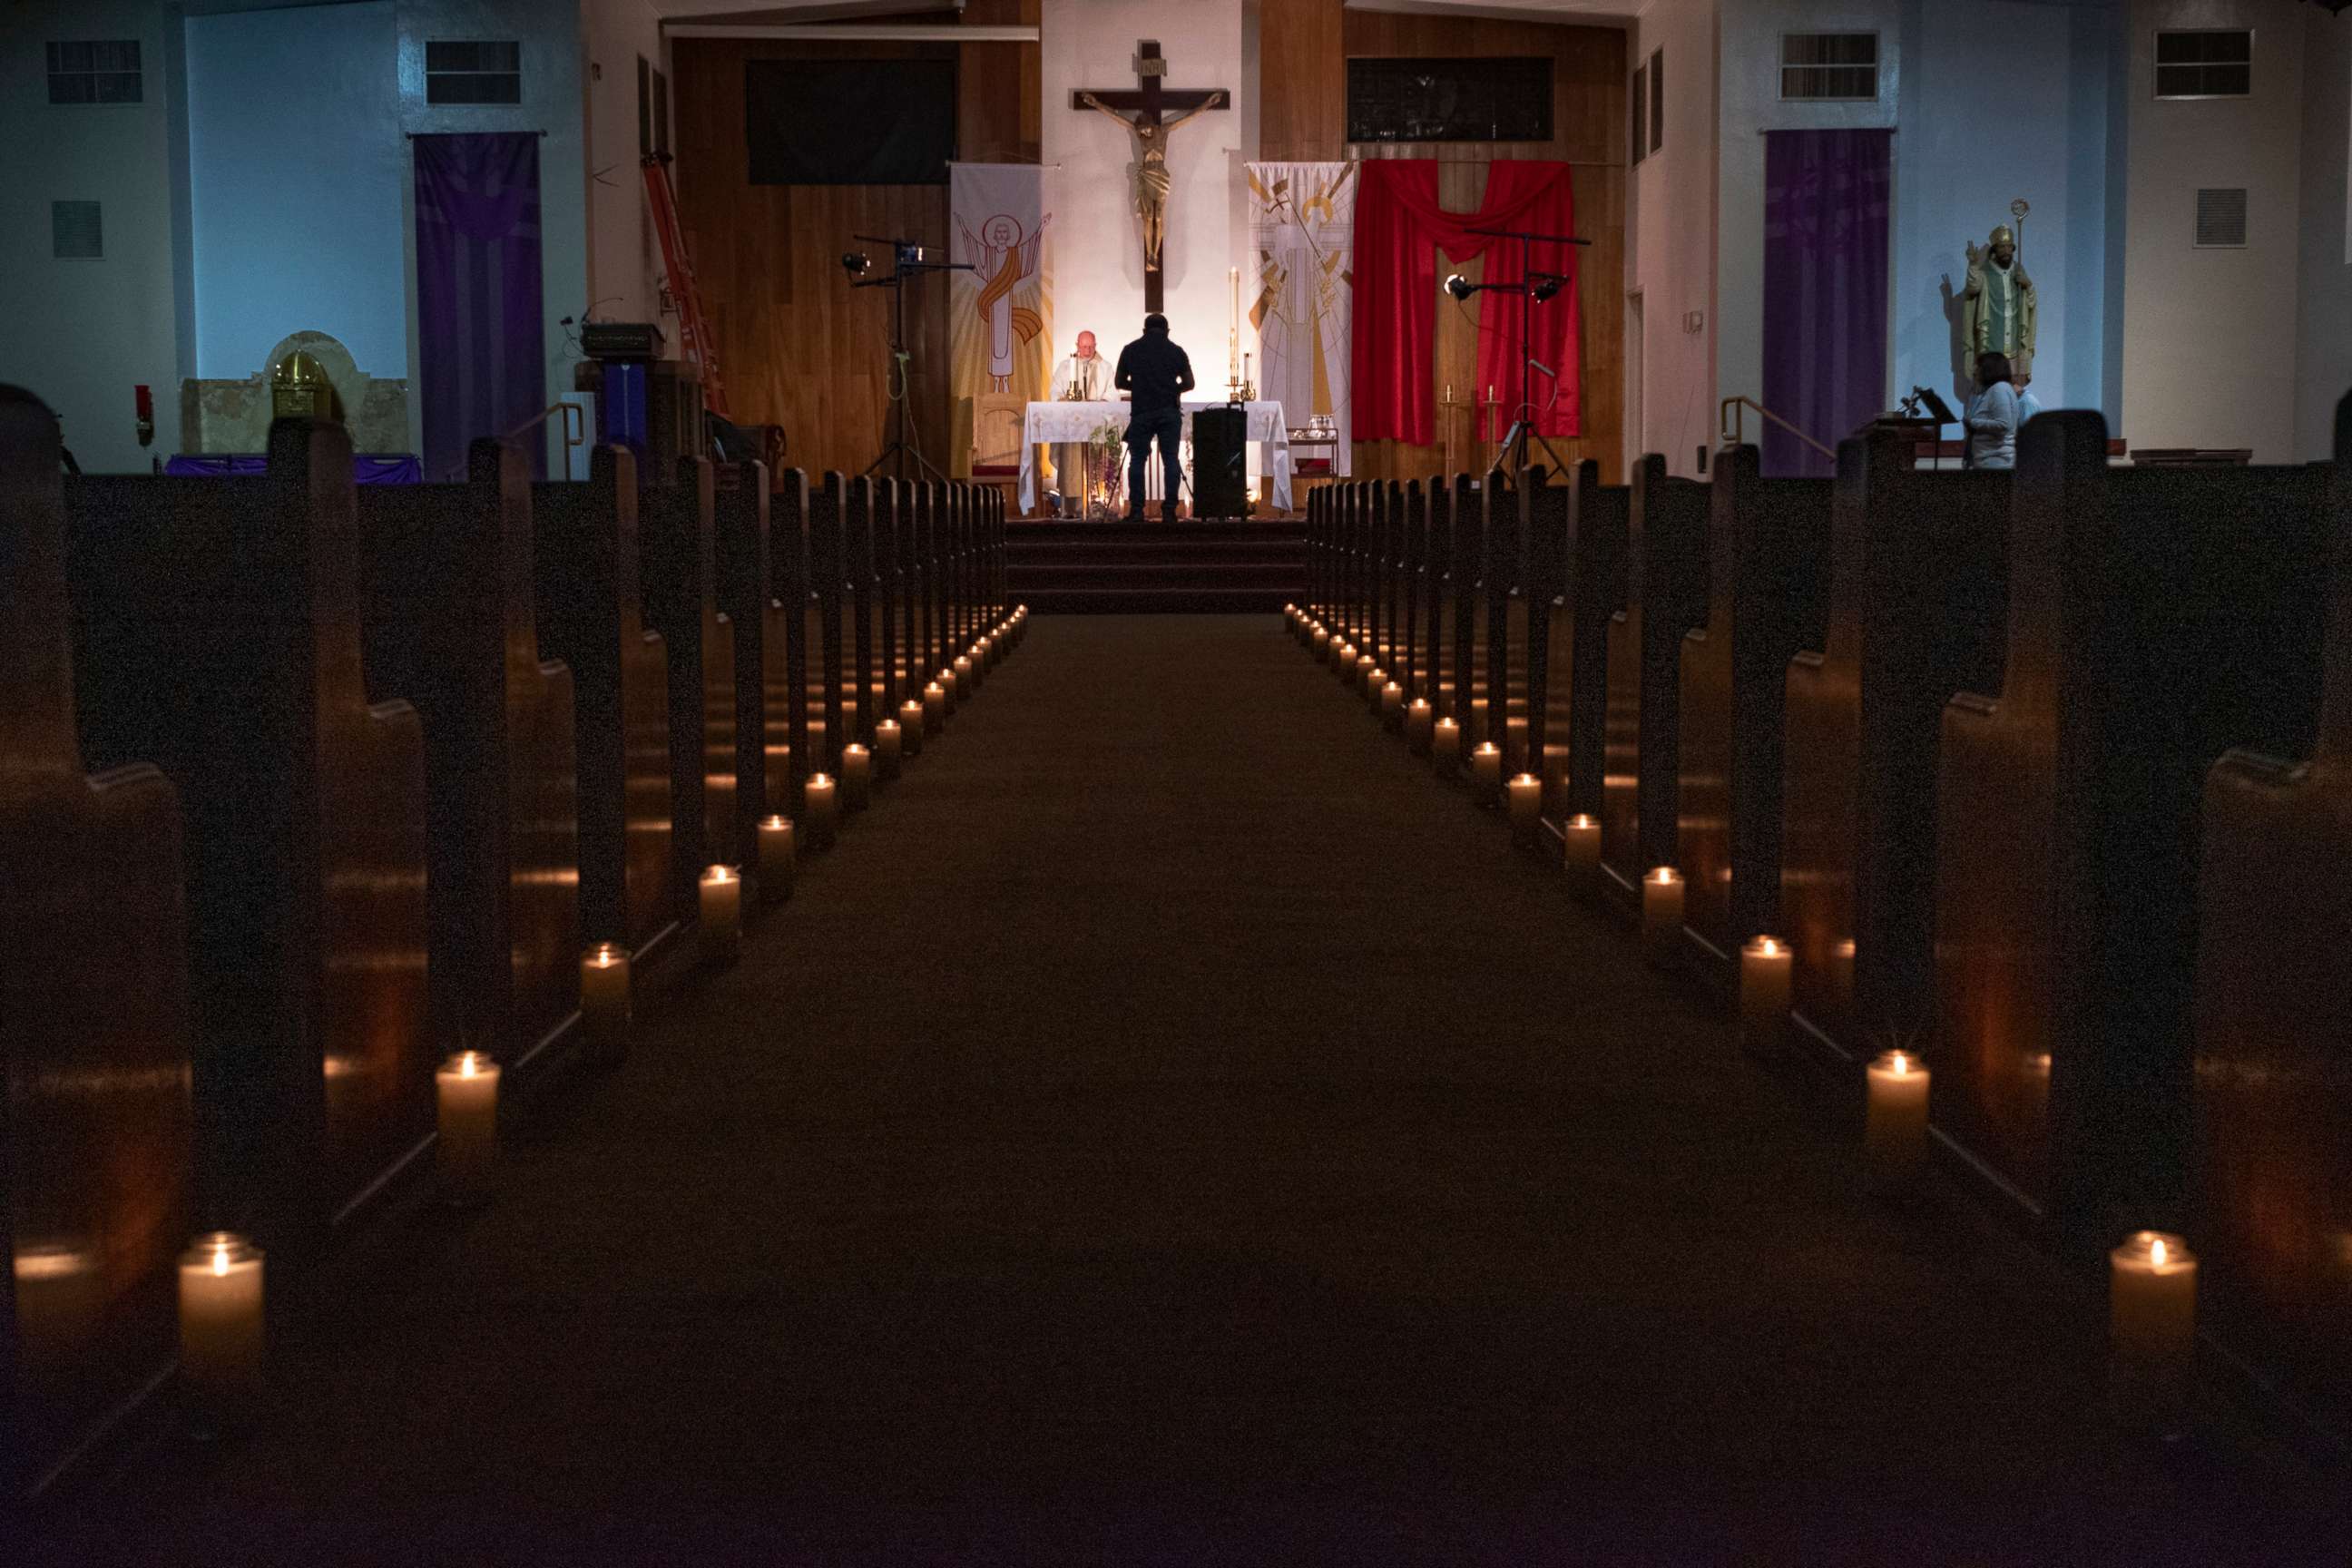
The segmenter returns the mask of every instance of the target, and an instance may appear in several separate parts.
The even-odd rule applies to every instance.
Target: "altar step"
[[[1269,613],[1303,595],[1306,579],[1306,538],[1303,519],[1244,519],[1152,523],[1008,521],[1006,566],[1010,597],[1040,613]]]

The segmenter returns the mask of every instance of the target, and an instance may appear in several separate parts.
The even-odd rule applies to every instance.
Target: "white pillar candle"
[[[1502,776],[1500,749],[1490,742],[1479,743],[1471,755],[1471,771],[1474,798],[1481,805],[1494,805],[1500,790]]]
[[[1511,778],[1506,786],[1510,826],[1515,841],[1524,846],[1535,844],[1540,812],[1542,791],[1540,781],[1532,773],[1521,772]]]
[[[1377,710],[1381,689],[1388,682],[1388,675],[1383,668],[1368,662],[1362,668],[1363,694],[1368,704]]]
[[[1451,776],[1457,764],[1461,752],[1461,729],[1454,719],[1449,716],[1436,720],[1433,731],[1433,759],[1434,767],[1443,774]]]
[[[1916,1054],[1896,1049],[1883,1052],[1868,1065],[1864,1137],[1864,1168],[1873,1185],[1897,1188],[1916,1179],[1926,1163],[1930,1073]]]
[[[946,689],[936,679],[926,685],[923,694],[922,708],[925,735],[936,735],[943,731],[948,714]]]
[[[983,633],[976,645],[979,667],[984,669],[992,666],[998,658],[1000,650],[994,634]]]
[[[602,1058],[615,1057],[625,1050],[632,1017],[631,956],[625,945],[602,942],[589,947],[583,954],[580,981],[580,1005],[583,1038],[592,1055]]]
[[[224,1231],[200,1235],[180,1257],[178,1273],[179,1377],[193,1416],[204,1431],[216,1433],[240,1424],[252,1414],[261,1390],[266,1340],[264,1258],[261,1251],[237,1234]]]
[[[969,700],[976,692],[978,680],[973,662],[969,655],[958,655],[951,664],[954,684],[951,689],[959,701]]]
[[[1393,731],[1401,728],[1404,710],[1403,686],[1392,679],[1383,683],[1381,694],[1381,709],[1384,728]]]
[[[740,953],[742,920],[741,878],[733,867],[713,863],[699,876],[698,941],[703,959],[710,963],[732,963]]]
[[[1642,930],[1645,957],[1653,963],[1663,966],[1672,963],[1677,946],[1684,916],[1685,881],[1672,866],[1659,866],[1645,875],[1643,881]]]
[[[944,696],[946,712],[950,716],[956,711],[961,701],[963,693],[958,677],[950,665],[940,670],[935,678],[935,682],[940,689]]]
[[[1588,882],[1597,879],[1601,861],[1601,834],[1598,821],[1589,814],[1578,813],[1568,818],[1563,826],[1563,863],[1567,871],[1580,881]]]
[[[2137,1417],[2161,1415],[2177,1409],[2185,1398],[2193,1364],[2198,1271],[2198,1259],[2177,1236],[2143,1229],[2110,1252],[2111,1391],[2126,1415]]]
[[[840,786],[841,801],[845,810],[854,811],[864,810],[870,802],[872,784],[872,760],[870,752],[864,745],[853,742],[844,749]]]
[[[1331,656],[1331,637],[1328,628],[1318,624],[1311,631],[1311,644],[1318,661],[1328,661]]]
[[[1744,1043],[1752,1050],[1768,1053],[1777,1050],[1791,1000],[1792,954],[1788,945],[1769,935],[1761,935],[1741,946],[1738,997]]]
[[[1344,685],[1356,678],[1357,653],[1352,644],[1342,642],[1338,647],[1334,658],[1335,673]]]
[[[1506,720],[1506,735],[1504,745],[1506,765],[1515,772],[1526,770],[1528,766],[1528,722],[1525,717],[1510,717]]]
[[[919,755],[928,726],[925,701],[910,697],[902,705],[900,710],[901,743],[904,756],[909,759]]]
[[[876,768],[877,780],[887,782],[898,778],[901,769],[903,738],[901,727],[898,721],[887,719],[878,721],[876,730]]]
[[[436,1163],[440,1195],[448,1204],[471,1205],[488,1200],[497,1149],[497,1119],[500,1068],[482,1052],[467,1050],[446,1058],[436,1073],[437,1108]]]
[[[1410,750],[1416,755],[1426,755],[1431,749],[1433,726],[1433,710],[1426,699],[1415,699],[1407,708],[1404,717],[1404,729]]]
[[[811,775],[804,784],[802,820],[806,828],[809,847],[813,849],[829,848],[834,844],[837,824],[836,784],[830,775],[818,772]]]
[[[791,896],[796,880],[797,849],[793,824],[782,815],[770,814],[757,823],[758,868],[762,902],[780,902]]]

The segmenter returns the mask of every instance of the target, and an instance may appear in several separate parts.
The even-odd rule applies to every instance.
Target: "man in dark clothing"
[[[1181,472],[1181,395],[1196,384],[1186,351],[1170,341],[1168,319],[1155,311],[1145,319],[1144,335],[1123,348],[1115,373],[1115,387],[1131,393],[1130,419],[1125,437],[1130,449],[1128,521],[1142,521],[1148,454],[1155,438],[1159,443],[1164,478],[1162,518],[1167,523],[1176,521]]]

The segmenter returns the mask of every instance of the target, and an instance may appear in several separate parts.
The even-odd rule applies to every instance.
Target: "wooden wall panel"
[[[1039,153],[1037,46],[834,43],[695,38],[676,40],[674,51],[678,202],[733,411],[738,423],[776,423],[787,432],[786,463],[811,472],[862,470],[888,439],[891,289],[853,289],[839,263],[845,250],[865,250],[887,272],[887,253],[852,238],[856,234],[893,236],[944,246],[950,230],[947,185],[786,186],[751,184],[744,128],[745,64],[752,59],[933,56],[960,47],[958,156],[970,161],[1034,162]],[[944,467],[950,437],[946,279],[933,275],[915,286],[908,300],[912,420],[922,452]],[[963,17],[971,24],[1036,21],[1038,0],[972,0]]]
[[[1483,198],[1488,163],[1498,158],[1563,161],[1572,164],[1578,232],[1592,239],[1579,273],[1583,435],[1551,444],[1564,465],[1596,458],[1604,483],[1622,483],[1626,200],[1624,150],[1626,37],[1622,29],[1347,10],[1339,0],[1261,0],[1261,79],[1285,84],[1285,92],[1266,95],[1261,110],[1261,156],[1268,159],[1430,158],[1441,161],[1440,200],[1448,210],[1475,211]],[[1550,55],[1555,62],[1554,137],[1545,142],[1354,144],[1345,142],[1345,61],[1349,57]],[[1440,299],[1432,371],[1433,395],[1451,384],[1458,400],[1473,399],[1481,310],[1491,299],[1481,294],[1465,305]],[[1438,443],[1426,447],[1383,441],[1357,443],[1355,475],[1370,479],[1423,477],[1449,468],[1442,423]],[[1485,416],[1455,411],[1452,468],[1480,468],[1494,456],[1494,442],[1481,437]],[[1475,281],[1483,274],[1479,262],[1459,267],[1442,256],[1440,274],[1459,269]]]

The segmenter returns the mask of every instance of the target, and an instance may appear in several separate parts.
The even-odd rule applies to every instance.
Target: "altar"
[[[1026,405],[1019,473],[1019,506],[1024,514],[1034,510],[1037,501],[1037,454],[1040,445],[1089,440],[1106,422],[1126,430],[1130,406],[1123,401],[1032,401]],[[1265,447],[1261,471],[1270,481],[1272,507],[1285,513],[1292,510],[1292,461],[1287,427],[1280,401],[1262,400],[1246,403],[1247,440]],[[1188,476],[1192,468],[1191,419],[1195,411],[1229,406],[1226,400],[1203,398],[1184,401],[1183,461]],[[1160,466],[1156,450],[1148,468],[1155,479]]]

